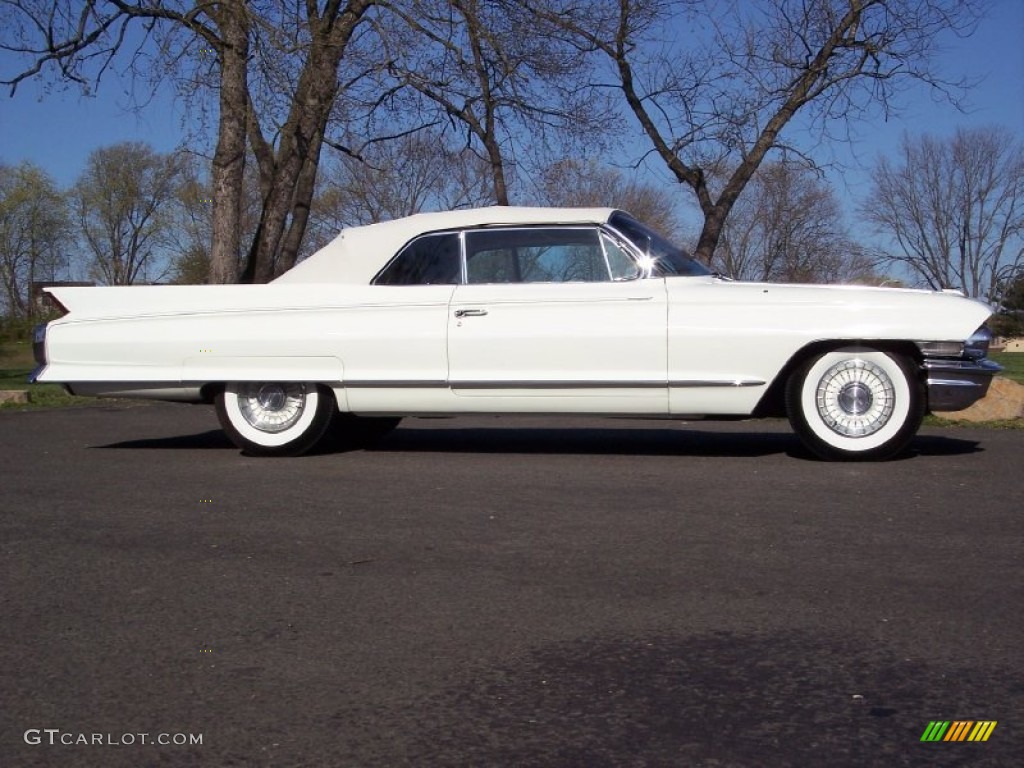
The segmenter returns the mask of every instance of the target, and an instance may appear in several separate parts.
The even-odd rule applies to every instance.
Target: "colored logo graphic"
[[[919,741],[926,742],[936,742],[941,741],[954,742],[961,742],[965,741],[976,742],[987,741],[997,725],[997,721],[930,721]]]

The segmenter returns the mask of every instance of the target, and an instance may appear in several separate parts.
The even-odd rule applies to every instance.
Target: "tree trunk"
[[[240,248],[242,205],[246,152],[246,121],[248,105],[247,61],[249,46],[249,23],[243,7],[234,3],[222,5],[218,22],[224,44],[219,52],[221,67],[218,139],[212,165],[212,238],[209,279],[211,283],[234,283],[238,278],[238,260]]]
[[[324,132],[338,89],[338,68],[352,34],[363,15],[371,4],[370,0],[352,0],[344,11],[309,20],[312,39],[309,56],[300,75],[289,117],[281,129],[278,147],[272,158],[264,155],[260,161],[261,187],[269,191],[263,201],[262,215],[240,281],[259,283],[268,282],[294,265],[307,224]],[[268,146],[262,136],[250,136],[255,146]],[[250,124],[250,130],[258,129],[254,119]]]

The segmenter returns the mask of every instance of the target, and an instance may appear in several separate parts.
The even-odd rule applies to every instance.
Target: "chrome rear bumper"
[[[993,376],[1002,370],[1001,366],[990,360],[984,358],[977,360],[925,359],[923,366],[926,376],[929,411],[958,411],[967,408],[985,396],[987,392]]]

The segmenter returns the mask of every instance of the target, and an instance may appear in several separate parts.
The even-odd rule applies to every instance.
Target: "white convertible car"
[[[890,457],[907,447],[926,412],[961,410],[984,396],[998,366],[985,359],[990,336],[983,326],[991,310],[957,293],[844,286],[785,285],[733,282],[711,272],[648,227],[618,209],[493,208],[424,214],[343,231],[333,242],[268,285],[116,287],[48,289],[67,314],[36,330],[37,382],[61,382],[72,394],[213,403],[225,432],[250,454],[299,455],[331,434],[355,445],[383,434],[403,416],[470,413],[577,414],[681,418],[735,418],[786,415],[807,447],[823,458],[876,459]]]

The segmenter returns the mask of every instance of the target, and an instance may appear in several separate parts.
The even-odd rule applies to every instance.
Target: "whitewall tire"
[[[329,389],[312,383],[274,382],[229,382],[216,399],[216,410],[221,426],[232,441],[245,452],[251,455],[278,456],[298,456],[312,449],[324,435],[336,410],[333,397]]]
[[[873,460],[889,458],[904,450],[917,432],[924,414],[925,404],[923,385],[915,372],[912,362],[897,354],[866,347],[846,347],[825,353],[804,363],[789,378],[786,395],[787,412],[793,428],[810,450],[824,459]]]

